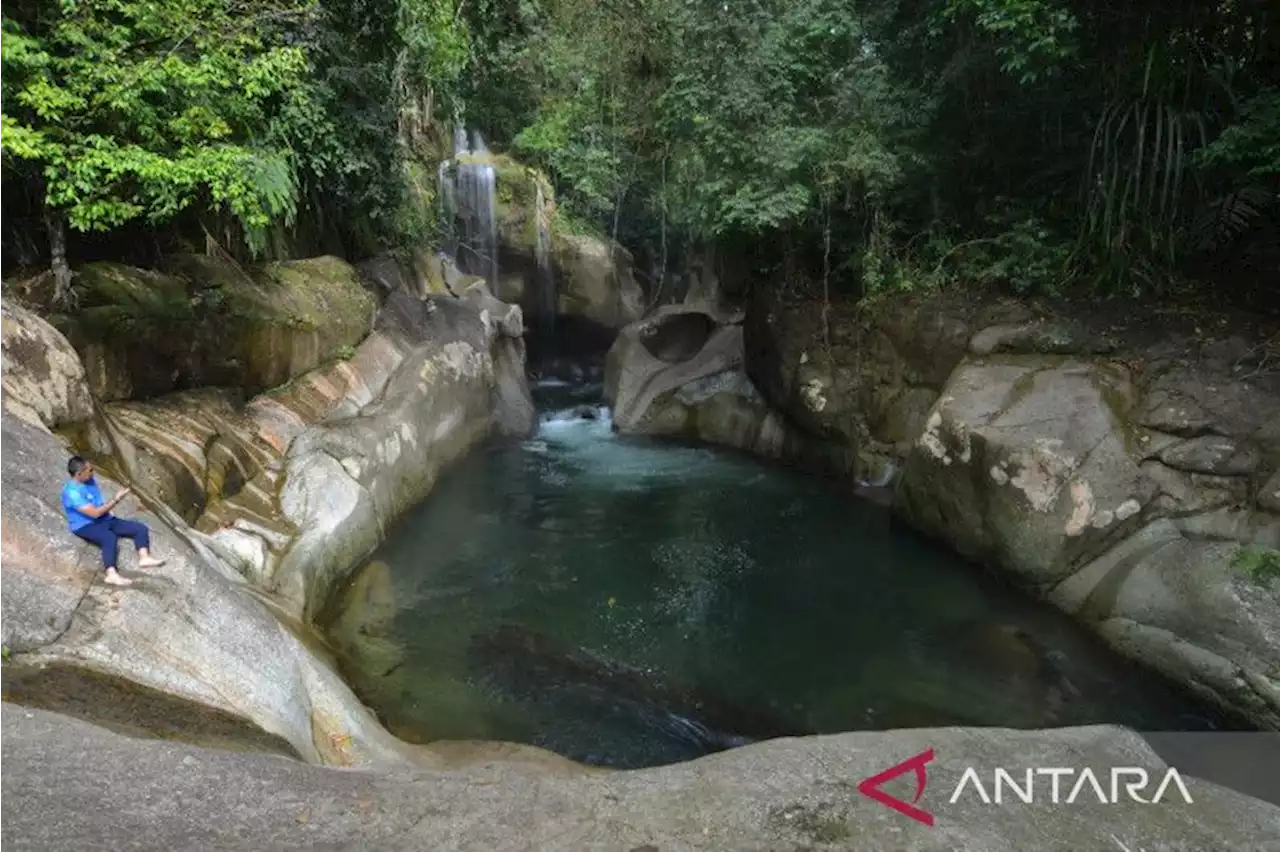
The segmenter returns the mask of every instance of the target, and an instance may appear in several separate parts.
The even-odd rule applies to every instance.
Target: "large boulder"
[[[59,493],[68,453],[51,433],[12,414],[7,407],[8,387],[3,418],[3,503],[4,522],[0,527],[0,564],[3,577],[3,616],[0,626],[5,647],[17,652],[38,648],[54,641],[66,631],[101,565],[97,555],[71,537],[62,513]]]
[[[976,324],[1007,315],[1015,308],[1000,303],[976,318],[973,306],[940,298],[887,300],[865,308],[841,299],[825,307],[817,298],[788,298],[766,289],[748,310],[746,326],[747,371],[766,399],[807,434],[842,447],[848,456],[859,460],[849,472],[861,481],[886,481],[905,457],[952,370],[964,356],[970,333]]]
[[[488,435],[491,425],[491,390],[495,382],[494,361],[485,324],[477,313],[452,299],[438,297],[417,304],[423,313],[412,348],[378,399],[355,415],[305,432],[293,441],[284,460],[284,480],[279,493],[281,514],[299,530],[274,571],[268,585],[298,613],[311,617],[338,580],[381,542],[393,521],[426,496],[441,471]]]
[[[624,248],[607,239],[584,235],[556,233],[553,248],[559,314],[580,317],[610,329],[618,329],[641,318],[645,309],[644,293],[634,276],[631,256]]]
[[[17,652],[54,642],[68,627],[94,576],[95,559],[83,548],[70,547],[60,502],[60,489],[68,454],[52,430],[72,424],[87,426],[80,433],[91,438],[99,451],[110,450],[82,365],[66,338],[39,316],[6,300],[3,304],[3,396],[3,443],[4,523],[0,527],[0,560],[4,573],[2,634],[4,646]]]
[[[150,398],[175,390],[214,386],[236,386],[251,393],[280,385],[352,349],[368,332],[378,303],[375,295],[363,286],[357,270],[338,258],[326,257],[280,262],[247,269],[205,256],[187,255],[172,258],[165,273],[106,262],[89,263],[76,270],[77,309],[72,313],[52,313],[52,324],[67,336],[84,365],[92,392],[102,401]],[[9,288],[49,311],[43,292],[24,292],[20,282]]]
[[[742,326],[722,323],[701,311],[669,305],[650,318],[623,328],[606,357],[604,397],[613,405],[613,423],[619,431],[689,439],[738,448],[776,459],[785,458],[796,449],[784,420],[765,402],[744,371]]]
[[[928,729],[775,740],[671,766],[624,772],[591,771],[566,765],[502,760],[445,768],[390,773],[309,767],[277,756],[219,751],[185,744],[127,737],[76,719],[4,704],[5,836],[14,849],[133,848],[468,850],[565,849],[620,850],[903,850],[915,852],[967,849],[989,852],[1168,849],[1264,849],[1280,828],[1280,808],[1179,771],[1191,803],[1171,784],[1157,804],[1150,804],[1167,766],[1137,734],[1110,726],[1043,731]],[[928,827],[857,792],[860,781],[931,749],[933,753],[917,795],[912,775],[887,783],[886,792],[933,815]],[[1071,773],[1061,780],[1039,776],[1029,804],[1003,787],[1003,799],[995,799],[993,772],[1004,768],[1019,786],[1025,769],[1058,767]],[[1149,780],[1140,786],[1127,774],[1113,795],[1111,767],[1140,768]],[[988,801],[970,783],[954,802],[950,801],[967,767],[974,767]],[[1087,766],[1102,786],[1071,789]],[[1129,798],[1127,784],[1134,784],[1139,800]]]
[[[896,493],[896,507],[907,520],[967,555],[1003,571],[1093,627],[1116,648],[1153,666],[1219,705],[1245,714],[1261,727],[1280,730],[1280,583],[1265,576],[1253,578],[1235,567],[1240,546],[1227,540],[1233,531],[1267,539],[1280,533],[1264,512],[1244,509],[1247,519],[1205,513],[1224,505],[1210,496],[1257,473],[1259,455],[1248,448],[1263,426],[1242,422],[1203,442],[1149,429],[1146,422],[1194,433],[1192,427],[1171,422],[1188,414],[1188,405],[1175,405],[1162,419],[1160,397],[1142,396],[1128,368],[1101,361],[1038,355],[994,355],[966,361],[953,373],[906,462]],[[1247,502],[1248,487],[1234,490]],[[1187,384],[1178,393],[1195,393]]]
[[[1155,483],[1145,476],[1129,453],[1128,443],[1136,440],[1111,404],[1132,394],[1128,376],[1121,369],[1107,370],[1089,363],[1028,356],[995,356],[958,367],[934,408],[904,468],[897,496],[903,513],[923,529],[945,538],[963,554],[1013,572],[1036,587],[1054,584],[1136,528],[1143,510],[1159,491]]]
[[[34,663],[63,662],[106,672],[245,717],[289,742],[299,754],[316,761],[399,760],[399,744],[378,726],[332,670],[315,657],[302,640],[290,632],[235,573],[224,567],[171,510],[129,512],[150,527],[155,551],[169,560],[163,568],[149,573],[126,591],[93,583],[102,570],[97,550],[68,533],[58,497],[69,449],[42,423],[31,423],[9,408],[10,397],[18,401],[29,374],[5,372],[3,427],[3,559],[3,645]],[[25,316],[23,326],[58,352],[70,348],[60,334],[35,316]],[[64,389],[68,398],[87,397],[87,389],[71,381]],[[102,473],[98,478],[108,493],[119,489],[118,483]],[[121,567],[129,574],[132,549],[125,547]]]
[[[63,335],[31,311],[5,300],[2,306],[2,362],[5,409],[30,424],[53,428],[63,424],[90,420],[95,414],[93,400],[80,359]]]

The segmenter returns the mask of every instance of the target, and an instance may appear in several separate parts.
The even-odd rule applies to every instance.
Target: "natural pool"
[[[528,742],[588,763],[628,768],[674,762],[757,739],[780,735],[959,724],[1026,728],[1114,722],[1146,730],[1221,728],[1227,723],[1163,681],[1117,657],[1069,619],[1006,588],[948,551],[891,523],[887,509],[849,495],[841,486],[712,449],[684,447],[615,435],[603,407],[573,403],[571,388],[542,388],[546,409],[535,438],[487,447],[449,472],[331,607],[323,625],[354,688],[396,734],[407,740],[478,739]]]

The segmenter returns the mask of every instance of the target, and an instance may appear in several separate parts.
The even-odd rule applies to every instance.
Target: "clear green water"
[[[999,585],[954,555],[892,524],[887,511],[828,483],[724,452],[613,435],[607,416],[585,421],[550,411],[533,439],[479,451],[443,478],[428,500],[403,521],[327,622],[350,682],[396,734],[408,740],[495,739],[535,744],[585,762],[622,767],[669,763],[771,735],[958,724],[1035,727],[1114,722],[1148,730],[1213,728],[1225,723],[1164,683],[1117,658],[1069,620]]]

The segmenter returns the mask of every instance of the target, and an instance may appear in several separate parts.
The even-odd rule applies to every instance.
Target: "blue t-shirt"
[[[64,484],[61,494],[62,505],[69,525],[70,531],[74,532],[97,520],[111,517],[109,512],[96,519],[82,513],[77,509],[83,505],[101,506],[104,501],[101,491],[95,480],[83,483],[71,479]]]

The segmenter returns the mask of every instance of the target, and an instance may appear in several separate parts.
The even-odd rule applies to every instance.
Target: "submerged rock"
[[[672,682],[658,674],[630,666],[569,645],[536,631],[514,625],[503,625],[493,631],[472,637],[470,650],[475,672],[496,677],[504,689],[529,701],[570,690],[604,709],[623,702],[633,708],[632,714],[661,720],[677,736],[692,738],[707,751],[740,746],[752,741],[788,736],[803,736],[810,732],[765,710],[732,702],[706,690]]]

